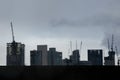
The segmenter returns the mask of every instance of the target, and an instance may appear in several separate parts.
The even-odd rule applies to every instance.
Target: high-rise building
[[[33,50],[31,51],[30,52],[30,58],[31,66],[38,65],[42,65],[42,55],[41,51]]]
[[[47,49],[47,45],[38,45],[37,47],[37,51],[40,51],[42,55],[42,65],[48,65],[48,60]]]
[[[57,53],[56,48],[49,48],[48,55],[48,64],[51,65],[62,65],[62,52],[58,52]]]
[[[55,60],[55,65],[62,65],[62,52],[56,52],[56,60],[55,58],[56,62]]]
[[[103,55],[103,51],[101,50],[88,50],[88,61],[91,61],[92,65],[103,65],[103,57],[102,59]]]
[[[70,60],[73,65],[78,65],[80,60],[79,50],[74,50],[72,55],[70,56]]]
[[[114,67],[115,63],[115,51],[110,51],[108,52],[109,56],[104,58],[105,62],[104,65],[111,65],[112,66],[113,65]]]
[[[114,35],[112,33],[112,39],[111,43],[112,41],[111,45],[111,49],[110,50],[109,39],[108,40],[108,51],[109,49],[108,53],[108,57],[106,57],[104,58],[105,62],[104,65],[109,65],[114,66],[115,64],[115,57],[114,44]],[[116,49],[116,54],[117,52],[117,47],[115,47]]]
[[[48,65],[54,65],[55,62],[56,50],[55,48],[49,48],[48,55]]]
[[[23,66],[24,64],[24,57],[25,49],[25,45],[14,41],[11,43],[7,43],[7,63],[8,67],[10,65],[19,65]]]

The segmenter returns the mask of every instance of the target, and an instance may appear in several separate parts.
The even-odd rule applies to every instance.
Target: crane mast
[[[77,39],[76,41],[76,51],[77,49]]]
[[[118,57],[118,53],[117,46],[115,46],[116,52],[117,57]]]
[[[82,42],[81,40],[80,47],[80,55],[81,53],[82,46]]]
[[[70,41],[70,53],[72,53],[72,41]]]
[[[14,43],[15,41],[14,33],[13,26],[12,22],[11,21],[11,25],[12,37]]]
[[[110,46],[109,39],[107,39],[108,45],[108,49],[110,52]]]
[[[111,47],[111,51],[113,51],[113,46],[114,42],[113,44],[114,40],[114,35],[112,33],[112,42]]]
[[[117,58],[117,61],[118,67],[120,63],[119,64],[120,61],[118,51],[117,46],[115,46]]]

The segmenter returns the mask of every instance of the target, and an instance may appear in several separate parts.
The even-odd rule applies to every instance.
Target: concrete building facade
[[[112,66],[113,65],[114,67],[115,63],[115,51],[109,51],[108,54],[109,56],[104,58],[105,62],[104,65],[111,65]]]
[[[38,65],[42,65],[42,55],[41,51],[33,50],[31,51],[30,52],[30,60],[31,66]]]
[[[24,66],[25,65],[24,62],[25,64],[24,59],[25,49],[25,45],[14,41],[11,43],[7,43],[7,66],[11,65],[9,66],[13,65],[17,65]]]
[[[78,65],[80,60],[80,57],[79,50],[74,50],[72,55],[70,57],[71,64],[76,65]]]
[[[62,65],[62,52],[58,52],[57,53],[56,48],[49,48],[48,55],[48,65]]]
[[[103,65],[103,52],[100,48],[99,50],[97,49],[91,49],[93,50],[88,50],[88,62],[89,60],[92,64],[93,65]]]
[[[47,49],[47,45],[37,45],[37,51],[40,51],[42,55],[42,65],[45,66],[43,65],[48,65],[48,58]]]

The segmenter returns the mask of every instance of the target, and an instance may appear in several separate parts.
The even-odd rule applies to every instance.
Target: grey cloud
[[[99,14],[101,15],[91,16],[83,19],[75,20],[63,19],[55,20],[51,20],[50,24],[52,25],[50,26],[57,27],[61,26],[59,27],[65,26],[69,26],[67,27],[73,26],[71,27],[80,26],[78,27],[82,26],[80,27],[85,26],[91,26],[95,27],[99,26],[103,27],[107,27],[116,26],[114,27],[118,26],[116,27],[120,26],[120,16],[116,16],[118,17],[112,15],[102,14],[103,15]]]
[[[87,30],[88,28],[88,26],[92,28],[92,29],[96,27],[101,27],[103,31],[102,30],[103,34],[104,32],[103,41],[101,41],[101,44],[107,48],[108,48],[107,41],[108,38],[110,41],[110,45],[111,43],[111,37],[113,33],[114,35],[114,49],[116,52],[115,47],[116,45],[118,49],[118,52],[120,52],[120,30],[119,32],[120,28],[120,17],[119,15],[109,14],[101,14],[99,15],[95,15],[90,17],[84,18],[86,19],[73,20],[65,19],[55,20],[51,22],[51,26],[56,27],[62,27],[62,26],[66,27],[64,26],[69,27],[86,27]],[[118,53],[119,54],[120,56],[120,53]]]
[[[59,20],[52,20],[50,23],[52,27],[67,26],[78,26],[79,24],[79,22],[78,21],[74,21],[66,19],[61,19]]]

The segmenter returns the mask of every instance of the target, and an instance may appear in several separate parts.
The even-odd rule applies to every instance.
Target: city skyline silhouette
[[[78,49],[81,41],[83,42],[83,43],[81,51],[81,55],[82,55],[81,59],[83,60],[87,60],[87,49],[103,49],[105,54],[103,55],[107,56],[107,51],[108,53],[107,46],[107,39],[109,38],[111,42],[111,34],[114,34],[115,39],[115,44],[118,48],[118,52],[120,52],[119,33],[119,5],[119,1],[110,1],[106,0],[98,1],[93,0],[91,1],[85,1],[81,0],[71,1],[65,0],[67,1],[58,1],[50,0],[52,1],[47,0],[43,1],[43,0],[38,1],[38,0],[33,1],[33,0],[28,1],[28,0],[24,1],[22,0],[20,1],[12,0],[10,1],[0,1],[0,8],[1,12],[0,17],[0,46],[1,55],[0,58],[1,59],[0,63],[1,65],[5,65],[6,59],[5,61],[6,51],[6,43],[8,43],[12,41],[11,37],[10,24],[8,24],[12,21],[14,25],[14,29],[17,42],[21,42],[26,45],[25,57],[25,64],[27,65],[31,64],[28,62],[30,62],[29,53],[31,49],[36,49],[36,45],[39,45],[46,44],[50,47],[56,47],[57,51],[59,51],[63,52],[63,58],[68,58],[69,52],[70,45],[70,41],[72,41],[74,50],[76,47],[76,39],[78,42]]]
[[[85,80],[85,79],[89,80],[90,78],[95,80],[100,79],[119,79],[119,76],[117,76],[120,70],[119,67],[120,63],[120,4],[120,0],[0,0],[0,67],[0,79],[15,80],[21,80],[25,79],[32,80],[41,79],[63,80]]]
[[[69,58],[67,58],[63,59],[62,56],[62,52],[58,52],[57,53],[56,48],[49,48],[49,52],[47,49],[47,45],[37,45],[37,50],[31,50],[30,53],[30,64],[31,66],[35,65],[44,66],[53,65],[51,66],[60,65],[102,65],[103,67],[103,65],[107,66],[105,65],[111,66],[115,66],[116,59],[115,56],[117,56],[117,64],[119,67],[119,55],[117,50],[117,46],[115,44],[116,51],[114,51],[114,35],[112,34],[111,44],[109,43],[109,39],[107,39],[108,45],[108,57],[103,56],[103,50],[101,49],[94,49],[88,50],[88,60],[86,61],[81,61],[81,54],[82,44],[82,40],[80,44],[80,49],[78,49],[77,39],[76,42],[76,50],[73,50],[72,45],[72,41],[70,41],[70,50],[69,48],[70,52],[68,52],[73,54],[69,55],[68,53]],[[19,66],[23,66],[26,65],[25,62],[25,44],[21,44],[19,41],[19,43],[15,41],[14,30],[12,22],[11,21],[11,25],[12,41],[13,39],[12,43],[7,43],[7,53],[6,60],[7,66],[17,66],[15,65]]]

